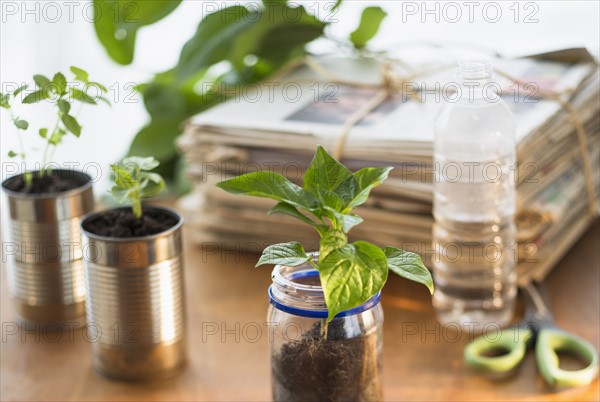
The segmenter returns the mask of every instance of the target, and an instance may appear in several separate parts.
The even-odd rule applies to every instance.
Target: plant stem
[[[52,152],[50,155],[50,159],[51,161],[54,160],[54,155],[56,152],[56,148],[58,148],[55,144],[52,148]],[[78,118],[81,113],[81,109],[83,109],[83,104],[79,104],[79,108],[77,109],[77,113],[75,113],[75,118]],[[62,113],[60,116],[62,117]],[[60,121],[60,118],[59,119]]]
[[[321,322],[321,335],[325,341],[326,339],[327,341],[328,333],[328,323],[329,323],[328,319],[323,319]]]
[[[141,201],[140,203],[138,199],[138,202],[133,203],[132,206],[133,212],[136,219],[140,219],[142,215]]]
[[[84,103],[80,103],[76,114],[75,115],[76,120],[79,116],[82,110],[84,105],[82,104]]]
[[[21,153],[21,158],[24,163],[26,161],[24,147],[23,141],[21,137],[21,135],[16,136],[18,137],[19,145]]]
[[[46,145],[44,149],[43,157],[42,166],[40,170],[40,175],[42,178],[47,170],[45,167],[47,162],[47,159],[49,148],[51,144],[50,139],[59,128],[60,123],[62,115],[62,112],[59,111],[58,116],[58,118],[55,126],[49,138],[48,136],[47,139]],[[55,150],[56,146],[54,146]]]
[[[318,267],[312,260],[312,256],[311,259],[308,260],[309,264],[313,266],[315,269],[315,270],[319,271]]]
[[[52,148],[52,151],[51,151],[49,160],[51,161],[54,160],[54,156],[57,148],[55,144]]]
[[[25,157],[25,150],[24,145],[21,134],[19,134],[19,129],[17,129],[18,136],[17,134],[20,150],[20,155],[23,162],[26,162]],[[9,108],[8,107],[9,117],[14,123],[16,119],[11,109]]]
[[[139,220],[142,216],[141,200],[138,198],[136,201],[132,202],[132,208],[134,216]]]
[[[47,141],[47,142],[44,149],[42,164],[40,171],[40,177],[43,177],[45,174],[45,169],[47,157],[48,149],[49,151],[50,141]]]
[[[142,216],[142,208],[141,201],[139,184],[135,187],[139,187],[129,196],[132,206],[132,210],[135,217],[135,218],[139,220]]]

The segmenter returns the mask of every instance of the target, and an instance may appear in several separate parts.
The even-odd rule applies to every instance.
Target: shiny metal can
[[[13,182],[21,178],[17,175],[9,178],[2,182],[2,190],[7,198],[9,241],[4,243],[3,263],[7,262],[7,279],[17,314],[28,323],[62,325],[85,314],[85,294],[80,227],[82,217],[95,209],[91,179],[87,174],[72,170],[57,170],[51,171],[56,175],[76,181],[80,186],[71,190],[53,193],[25,193],[11,190]]]
[[[171,376],[184,366],[186,358],[186,329],[183,276],[182,232],[183,217],[172,209],[144,206],[144,210],[157,209],[176,218],[178,222],[168,230],[151,236],[121,238],[100,236],[87,230],[86,223],[99,217],[103,212],[93,214],[84,219],[82,223],[87,299],[87,335],[92,347],[94,368],[100,373],[110,378],[133,381],[140,381]]]

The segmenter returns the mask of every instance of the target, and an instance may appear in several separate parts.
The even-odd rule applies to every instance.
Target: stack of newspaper
[[[266,216],[266,211],[274,204],[272,200],[231,195],[214,186],[217,182],[249,171],[264,170],[279,172],[299,184],[318,143],[331,150],[349,117],[372,97],[382,83],[380,59],[319,58],[316,66],[300,66],[282,78],[240,91],[236,97],[192,119],[178,142],[187,162],[187,172],[194,184],[194,192],[180,202],[196,240],[204,244],[245,251],[260,251],[268,244],[296,240],[302,242],[306,249],[316,249],[318,238],[312,228],[284,215]],[[578,120],[584,125],[594,190],[597,198],[600,166],[600,80],[597,64],[583,50],[571,50],[533,57],[491,60],[497,70],[493,85],[500,90],[516,119],[518,208],[518,271],[521,282],[542,278],[578,238],[595,217],[598,206],[594,205],[591,213],[581,148],[573,120]],[[396,76],[413,78],[401,82],[402,89],[374,110],[351,129],[343,149],[342,161],[353,171],[367,166],[395,166],[389,180],[375,190],[368,203],[356,211],[365,221],[351,231],[350,238],[364,239],[383,245],[393,245],[417,252],[427,259],[434,255],[431,243],[432,217],[433,145],[435,117],[446,99],[452,99],[454,69],[439,68],[453,59],[445,52],[443,60],[437,52],[429,51],[393,63]],[[571,113],[549,94],[560,94],[576,112]],[[519,79],[520,85],[507,77]]]

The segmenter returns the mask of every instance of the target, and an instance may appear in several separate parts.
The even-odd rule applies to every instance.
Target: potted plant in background
[[[270,301],[269,322],[274,325],[274,339],[271,345],[273,399],[277,401],[351,401],[382,400],[381,370],[383,313],[379,302],[381,290],[385,283],[390,270],[398,275],[425,285],[433,292],[432,277],[418,255],[392,247],[381,248],[364,241],[348,242],[347,233],[363,219],[352,213],[352,209],[366,202],[372,189],[384,181],[392,168],[365,168],[353,173],[330,156],[320,146],[305,174],[303,187],[298,186],[279,174],[261,171],[246,174],[218,183],[219,187],[231,193],[271,198],[279,202],[268,212],[288,214],[314,227],[320,236],[319,251],[307,254],[299,243],[293,242],[273,245],[265,249],[257,264],[277,264],[272,272],[273,282],[269,290]]]
[[[112,378],[127,380],[144,380],[171,375],[184,365],[186,355],[182,244],[181,237],[183,218],[175,210],[154,206],[142,206],[141,200],[158,194],[165,188],[164,179],[158,174],[150,171],[160,164],[152,157],[128,157],[119,164],[110,165],[114,175],[113,197],[119,202],[131,202],[131,207],[117,208],[91,214],[81,222],[84,250],[89,250],[89,254],[84,255],[87,298],[87,324],[96,342],[91,344],[93,355],[93,365],[98,372]]]
[[[77,67],[70,67],[76,81],[70,83],[61,72],[56,73],[51,80],[43,75],[34,75],[33,79],[38,89],[21,99],[23,104],[30,104],[44,101],[56,108],[57,119],[53,126],[40,128],[37,136],[45,143],[40,170],[28,171],[9,177],[1,183],[8,200],[10,242],[5,250],[14,257],[7,269],[9,288],[14,299],[17,313],[26,321],[42,324],[50,323],[59,324],[83,315],[85,294],[83,279],[82,253],[79,228],[80,218],[94,209],[91,177],[81,171],[56,169],[48,164],[58,146],[69,133],[78,138],[83,130],[73,111],[74,105],[95,105],[100,99],[110,105],[108,100],[101,96],[93,98],[87,94],[87,89],[94,86],[101,94],[107,91],[103,85],[89,80],[87,72]],[[26,154],[24,145],[30,123],[15,115],[13,110],[17,99],[28,86],[23,85],[11,93],[0,94],[0,106],[7,110],[10,119],[18,131],[20,149],[8,151],[8,158],[22,158],[24,167]]]

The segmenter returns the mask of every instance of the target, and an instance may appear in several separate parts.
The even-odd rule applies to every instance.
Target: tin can
[[[5,256],[12,256],[7,266],[7,279],[17,314],[27,322],[45,325],[47,324],[60,325],[78,318],[85,313],[85,294],[80,227],[82,217],[95,209],[91,178],[86,174],[74,170],[52,170],[54,175],[73,180],[80,184],[77,188],[63,192],[34,194],[10,190],[15,181],[20,179],[19,175],[8,178],[2,184],[2,189],[7,198],[9,215],[9,242],[4,245]]]
[[[94,368],[100,373],[110,378],[133,381],[141,381],[174,375],[184,364],[186,357],[186,329],[184,300],[182,238],[181,230],[183,219],[180,214],[167,208],[145,207],[144,210],[156,209],[177,219],[177,223],[169,229],[158,234],[140,237],[118,238],[100,236],[86,230],[86,222],[97,218],[102,212],[89,215],[82,223],[82,234],[85,253],[85,281],[87,293],[87,335],[92,347]]]

